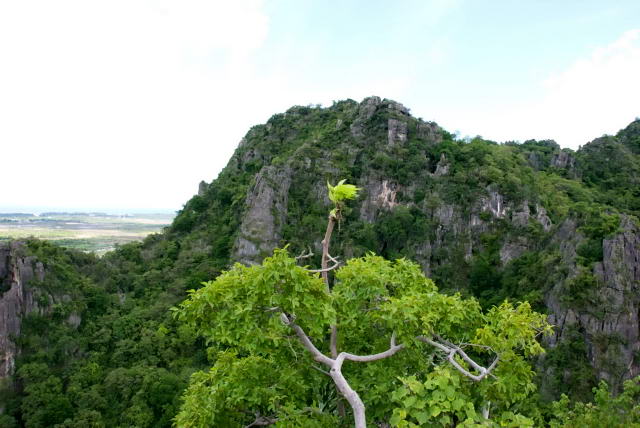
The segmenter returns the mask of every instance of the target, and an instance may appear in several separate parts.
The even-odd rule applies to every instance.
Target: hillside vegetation
[[[526,363],[536,371],[525,396],[495,404],[513,426],[523,426],[521,416],[534,425],[596,426],[605,416],[613,427],[640,423],[637,407],[639,388],[631,379],[640,374],[640,289],[640,120],[634,122],[614,136],[599,137],[576,151],[561,149],[553,140],[498,143],[481,138],[459,139],[434,123],[415,118],[398,102],[371,97],[360,103],[348,99],[327,107],[295,107],[250,130],[220,175],[186,203],[169,228],[142,241],[124,245],[100,258],[61,248],[48,242],[33,240],[11,244],[0,258],[0,301],[9,299],[17,280],[8,273],[23,266],[44,274],[21,284],[33,299],[20,316],[19,335],[10,338],[21,352],[14,358],[4,354],[15,366],[0,384],[0,426],[49,427],[170,427],[183,402],[181,398],[193,375],[210,399],[234,401],[234,423],[246,427],[257,419],[251,404],[260,402],[259,393],[298,394],[291,380],[258,379],[267,386],[248,390],[239,397],[231,390],[209,388],[204,374],[214,365],[233,379],[255,372],[262,359],[244,360],[245,366],[234,365],[244,351],[177,319],[170,310],[185,300],[189,290],[198,290],[238,262],[255,266],[286,244],[289,255],[314,253],[303,264],[321,266],[322,242],[331,205],[325,186],[343,179],[363,189],[346,207],[333,233],[331,254],[343,261],[373,253],[388,260],[409,259],[445,295],[477,300],[485,315],[505,302],[526,302],[555,326],[552,335],[539,339],[546,352],[539,357],[527,356]],[[437,371],[433,374],[405,373],[397,385],[371,386],[367,396],[376,422],[386,423],[403,408],[405,421],[421,422],[410,414],[417,400],[438,401],[437,388],[454,389],[458,395],[442,401],[439,407],[452,423],[460,420],[461,403],[447,407],[457,399],[474,401],[468,380]],[[351,418],[339,418],[339,400],[325,376],[310,367],[309,379],[319,379],[295,406],[322,410],[309,416],[319,426],[351,425]],[[292,400],[273,400],[271,411],[282,418],[281,426],[299,426],[297,408],[277,406]],[[352,373],[364,385],[370,370]],[[432,355],[427,352],[421,364],[431,364]]]

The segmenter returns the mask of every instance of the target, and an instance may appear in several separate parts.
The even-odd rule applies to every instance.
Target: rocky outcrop
[[[15,364],[15,360],[18,350],[12,339],[20,335],[22,318],[28,313],[42,311],[34,300],[35,294],[30,284],[34,281],[44,281],[44,266],[32,256],[25,256],[23,244],[19,242],[8,243],[0,243],[0,282],[6,285],[6,289],[0,296],[0,379],[12,375]]]
[[[208,188],[208,184],[203,180],[199,183],[198,190],[197,196],[204,196]]]
[[[444,153],[442,153],[439,161],[437,164],[435,172],[432,174],[436,177],[438,177],[446,175],[449,173],[450,165]]]
[[[53,311],[54,305],[69,302],[73,299],[69,294],[63,292],[55,293],[42,286],[49,276],[46,272],[46,266],[34,256],[27,254],[26,244],[18,241],[7,243],[0,243],[0,284],[4,284],[3,290],[0,294],[0,379],[11,375],[15,367],[15,360],[20,351],[13,340],[21,334],[22,319],[29,314],[50,315]],[[82,321],[80,314],[73,312],[66,318],[66,323],[73,328],[78,328]]]
[[[436,144],[442,141],[442,129],[438,125],[433,122],[424,122],[420,119],[416,128],[416,136],[421,139],[432,142],[432,144]]]
[[[514,239],[512,240],[508,240],[501,248],[499,254],[501,262],[503,266],[507,264],[510,261],[522,255],[527,250],[529,246],[525,239]]]
[[[407,142],[407,123],[403,121],[391,118],[388,121],[388,145],[401,144]]]
[[[282,230],[286,217],[289,187],[291,183],[291,170],[287,167],[278,168],[273,165],[265,168],[255,177],[255,183],[250,190],[245,202],[247,209],[241,224],[239,234],[234,245],[233,260],[246,264],[251,264],[259,262],[275,248],[279,245],[282,235]]]
[[[575,166],[575,159],[573,155],[569,152],[565,151],[559,151],[552,156],[551,162],[551,166],[558,168],[565,169],[573,169]]]
[[[506,210],[507,206],[505,203],[504,198],[500,193],[492,189],[488,189],[488,197],[481,198],[481,207],[482,211],[491,213],[495,218],[504,218],[506,214]]]
[[[545,232],[548,232],[551,228],[553,224],[546,211],[541,205],[537,204],[536,207],[536,215],[535,217],[537,221],[541,224]]]
[[[368,120],[372,117],[378,107],[381,103],[381,99],[375,96],[373,97],[365,98],[359,106],[358,110],[358,114],[356,118],[351,125],[350,129],[352,136],[357,137],[364,137],[364,126]]]
[[[398,188],[396,184],[386,180],[380,180],[370,179],[363,187],[364,192],[367,196],[362,202],[360,212],[360,218],[369,223],[374,222],[378,214],[382,210],[388,210],[392,209],[398,205],[396,199]]]
[[[593,275],[598,288],[593,293],[593,298],[588,302],[579,305],[563,303],[563,296],[567,296],[566,284],[577,276],[580,270],[575,263],[576,249],[583,237],[576,232],[575,223],[565,222],[556,234],[556,239],[560,244],[562,259],[570,268],[567,281],[557,283],[545,300],[550,311],[549,321],[556,326],[555,334],[548,343],[551,348],[564,339],[568,331],[580,331],[587,346],[587,355],[599,379],[605,379],[616,388],[619,388],[624,380],[640,375],[640,341],[639,332],[640,320],[639,316],[640,302],[640,228],[631,218],[623,216],[621,224],[621,233],[603,240],[603,260],[594,264],[593,268],[582,275]]]

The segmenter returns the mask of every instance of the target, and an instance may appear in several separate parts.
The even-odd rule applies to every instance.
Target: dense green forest
[[[169,228],[140,242],[126,244],[100,257],[65,249],[45,241],[26,240],[12,257],[44,263],[44,277],[30,281],[35,309],[22,315],[20,334],[12,339],[20,351],[12,374],[0,383],[0,427],[151,427],[188,426],[352,426],[352,416],[330,379],[276,317],[254,320],[255,311],[291,303],[294,294],[300,312],[319,319],[308,324],[314,339],[328,352],[329,326],[336,323],[353,333],[340,342],[346,352],[369,353],[385,351],[392,333],[405,341],[417,331],[391,322],[391,310],[429,322],[448,343],[492,343],[495,350],[516,336],[541,312],[554,328],[533,340],[517,339],[502,355],[513,355],[491,376],[477,383],[451,368],[435,347],[417,343],[382,363],[345,364],[347,374],[362,394],[370,424],[408,426],[640,426],[640,358],[638,311],[640,304],[640,119],[613,136],[602,136],[571,152],[550,140],[498,143],[478,137],[461,139],[432,123],[414,118],[401,104],[372,97],[360,103],[347,99],[327,108],[296,106],[249,130],[223,172],[185,204]],[[328,303],[320,276],[305,270],[321,267],[322,241],[331,207],[326,185],[343,179],[362,188],[355,199],[343,206],[331,240],[331,252],[344,266],[329,275],[337,299]],[[532,314],[508,335],[478,335],[483,328],[523,314]],[[267,293],[279,271],[294,291]],[[11,281],[0,277],[0,299],[4,298]],[[474,356],[488,366],[491,354],[476,350]],[[380,309],[378,303],[394,301],[399,306]],[[288,298],[272,305],[274,295]],[[248,305],[227,306],[228,299]],[[250,328],[233,329],[244,321]],[[441,314],[433,306],[450,309]],[[286,253],[272,251],[286,246]]]

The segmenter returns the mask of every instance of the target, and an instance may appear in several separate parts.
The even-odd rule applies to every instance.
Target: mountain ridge
[[[15,381],[24,386],[8,392],[7,415],[35,427],[45,416],[20,409],[34,405],[36,385],[54,382],[65,402],[46,418],[71,425],[98,419],[110,426],[127,426],[140,419],[139,426],[167,426],[179,403],[178,399],[191,371],[208,366],[204,345],[171,318],[168,308],[185,298],[187,291],[214,277],[235,262],[258,263],[275,248],[286,245],[295,253],[311,250],[318,255],[329,202],[325,183],[346,179],[362,188],[361,196],[346,211],[334,238],[335,253],[347,258],[373,251],[388,258],[406,257],[417,261],[442,290],[476,296],[487,307],[504,299],[529,300],[536,308],[546,311],[559,328],[546,344],[548,354],[538,362],[542,398],[550,400],[565,392],[576,398],[588,399],[598,379],[607,379],[615,390],[640,371],[638,329],[640,247],[637,217],[640,212],[638,140],[640,121],[635,121],[615,136],[599,137],[576,151],[561,148],[551,140],[498,144],[479,137],[462,142],[434,123],[412,118],[407,108],[394,101],[370,97],[359,103],[346,99],[326,108],[296,106],[250,129],[216,180],[200,184],[197,194],[187,202],[164,234],[152,235],[143,242],[126,245],[96,261],[89,256],[66,256],[46,243],[28,242],[28,252],[44,266],[44,279],[31,285],[42,290],[70,279],[83,284],[76,299],[84,304],[61,301],[52,313],[26,315]],[[154,398],[154,391],[169,386],[174,390],[155,401],[119,385],[127,382]],[[43,339],[42,324],[56,326],[48,340]],[[93,395],[100,396],[113,408],[90,402]],[[81,319],[76,327],[65,321],[73,312]]]

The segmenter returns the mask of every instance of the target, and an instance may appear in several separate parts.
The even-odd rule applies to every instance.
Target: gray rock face
[[[640,352],[639,324],[640,290],[640,229],[629,217],[622,217],[622,233],[603,241],[603,261],[595,264],[592,272],[600,285],[597,294],[598,301],[596,306],[588,306],[581,308],[567,308],[561,302],[561,296],[565,291],[561,282],[551,291],[546,300],[550,312],[549,321],[556,326],[556,334],[548,341],[551,347],[556,345],[570,328],[582,332],[587,347],[589,360],[596,371],[598,378],[606,380],[615,387],[619,388],[624,380],[640,375],[640,362],[637,357]],[[576,276],[575,258],[576,254],[575,249],[582,238],[575,230],[575,224],[566,221],[558,230],[555,238],[561,243],[560,248],[563,260],[568,263],[573,263],[573,269],[568,277]]]
[[[500,259],[503,266],[507,264],[510,261],[522,255],[528,248],[527,242],[525,240],[517,239],[515,240],[511,240],[507,242],[501,247],[500,252]]]
[[[450,165],[444,153],[442,153],[438,163],[437,164],[436,169],[434,173],[434,176],[438,177],[446,175],[449,173]]]
[[[537,204],[536,207],[536,220],[542,225],[545,232],[549,231],[553,225],[550,218],[549,218],[545,209],[541,205]]]
[[[33,257],[24,256],[24,251],[20,242],[14,242],[10,244],[0,244],[0,282],[8,285],[8,289],[0,296],[0,380],[12,374],[15,366],[15,360],[18,350],[11,337],[20,336],[21,326],[21,319],[25,315],[35,311],[42,311],[35,302],[33,289],[28,284],[35,279],[39,281],[44,280],[44,266]]]
[[[361,206],[360,213],[360,218],[365,221],[370,223],[375,221],[379,212],[382,210],[390,210],[397,206],[396,197],[398,189],[398,186],[394,183],[384,180],[369,179],[363,187],[367,195]]]
[[[494,217],[499,218],[504,218],[506,214],[506,209],[507,207],[501,194],[494,190],[488,189],[489,196],[481,199],[482,206],[482,210],[486,212],[490,212]]]
[[[208,185],[204,180],[200,182],[198,187],[198,191],[197,195],[200,196],[204,196],[208,188]]]
[[[434,123],[421,122],[418,123],[416,131],[417,137],[423,139],[431,141],[435,144],[439,143],[442,139],[442,136],[440,132],[440,128]]]
[[[388,145],[401,144],[407,142],[407,123],[396,119],[388,119]]]
[[[551,162],[551,166],[564,169],[570,169],[575,167],[575,158],[570,153],[563,151],[559,151],[552,156]]]
[[[528,154],[527,159],[528,162],[531,167],[535,170],[541,170],[543,167],[543,162],[539,154],[533,152]]]
[[[409,116],[409,110],[405,106],[398,102],[391,100],[384,100],[387,102],[387,106],[389,110],[395,113],[406,116]]]
[[[517,226],[524,227],[528,225],[530,218],[530,210],[528,201],[524,200],[521,210],[515,211],[512,214],[512,223]]]
[[[438,221],[439,224],[443,226],[451,226],[455,223],[457,223],[458,218],[455,205],[445,204],[440,204],[434,212],[434,216]]]
[[[54,304],[71,301],[71,296],[64,294],[52,294],[34,285],[45,281],[46,274],[45,266],[33,256],[27,256],[24,243],[16,241],[9,243],[0,243],[0,283],[5,285],[4,292],[0,293],[0,379],[11,375],[15,367],[15,358],[20,352],[12,338],[20,336],[22,319],[27,315],[33,313],[44,315],[52,314]],[[83,320],[79,314],[71,313],[66,323],[76,329]]]
[[[356,118],[351,125],[350,129],[351,133],[354,137],[360,137],[364,136],[363,127],[366,122],[372,117],[378,107],[382,103],[379,97],[374,96],[374,97],[365,98],[359,106],[358,110],[358,114]]]
[[[253,264],[258,262],[278,246],[282,235],[282,230],[286,217],[289,187],[291,182],[291,171],[287,166],[280,169],[273,166],[263,168],[256,177],[255,182],[246,199],[247,210],[243,218],[240,228],[240,232],[234,246],[233,259],[243,264]]]

